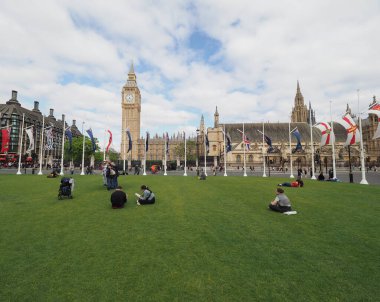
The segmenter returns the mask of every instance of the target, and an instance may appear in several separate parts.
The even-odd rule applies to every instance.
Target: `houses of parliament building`
[[[301,135],[303,150],[290,156],[289,143],[289,123],[264,123],[265,135],[271,138],[273,149],[272,153],[267,153],[267,144],[263,148],[262,135],[258,130],[262,131],[263,123],[244,123],[245,133],[250,142],[250,150],[244,151],[244,143],[240,130],[244,129],[242,123],[220,123],[217,107],[214,114],[214,127],[206,127],[202,115],[196,137],[187,138],[196,144],[196,149],[191,150],[201,166],[204,162],[205,150],[205,132],[209,141],[209,150],[206,155],[206,164],[216,166],[224,163],[224,140],[223,129],[231,136],[232,151],[227,153],[226,162],[229,167],[243,166],[244,154],[247,166],[262,166],[264,155],[267,161],[274,166],[280,167],[288,166],[291,157],[293,164],[303,167],[311,167],[311,153],[310,124],[314,125],[316,121],[314,111],[309,102],[309,109],[305,104],[298,81],[292,110],[290,128],[297,127]],[[143,161],[145,154],[144,150],[145,142],[140,133],[141,111],[141,95],[137,84],[135,71],[132,63],[129,71],[127,80],[121,91],[122,120],[121,159],[128,160],[129,167],[132,161]],[[366,165],[378,165],[380,161],[380,139],[371,140],[378,126],[378,117],[371,114],[366,118],[362,120],[362,131]],[[334,123],[335,143],[335,155],[337,166],[344,166],[348,164],[348,149],[344,145],[346,138],[346,131],[340,124]],[[332,158],[332,146],[319,146],[321,131],[312,126],[313,144],[316,164],[327,166],[331,166]],[[149,149],[146,156],[146,160],[159,161],[164,161],[165,155],[165,139],[157,134],[149,139]],[[177,163],[184,160],[175,150],[184,140],[182,134],[170,136],[169,151],[167,157],[168,162],[176,159]],[[360,145],[352,145],[351,150],[351,162],[355,165],[359,165],[360,159]],[[129,128],[133,142],[131,151],[127,153],[129,141],[125,131]],[[296,140],[292,138],[292,150],[296,145]],[[346,112],[351,113],[351,110],[347,104]],[[377,99],[373,97],[372,105]]]

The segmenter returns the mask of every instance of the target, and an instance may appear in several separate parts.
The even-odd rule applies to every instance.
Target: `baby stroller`
[[[63,177],[61,180],[61,182],[58,194],[58,198],[59,200],[63,199],[63,196],[65,196],[71,199],[73,198],[72,193],[72,187],[73,181],[72,179]]]

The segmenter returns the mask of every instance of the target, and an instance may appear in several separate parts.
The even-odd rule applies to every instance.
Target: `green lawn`
[[[298,214],[289,216],[269,211],[266,206],[274,197],[276,184],[286,179],[250,177],[208,177],[206,181],[200,181],[193,177],[173,176],[121,176],[119,182],[126,190],[130,198],[125,209],[111,210],[109,200],[110,193],[103,188],[101,176],[75,176],[76,186],[73,199],[56,200],[60,179],[48,179],[44,176],[30,175],[0,175],[0,301],[374,301],[379,299],[380,261],[380,186],[366,186],[357,184],[320,182],[307,180],[304,188],[284,188]],[[142,184],[147,184],[155,191],[158,202],[152,206],[136,206],[134,194]]]

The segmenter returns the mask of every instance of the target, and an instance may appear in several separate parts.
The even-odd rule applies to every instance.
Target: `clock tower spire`
[[[128,77],[126,82],[122,89],[121,93],[122,101],[121,99],[122,115],[121,150],[121,160],[127,159],[130,165],[131,160],[138,159],[138,140],[140,137],[140,132],[141,100],[141,96],[140,91],[137,85],[137,78],[134,70],[134,66],[132,61],[128,74]],[[126,134],[126,130],[129,128],[132,138],[132,150],[127,153],[129,144],[129,140]]]

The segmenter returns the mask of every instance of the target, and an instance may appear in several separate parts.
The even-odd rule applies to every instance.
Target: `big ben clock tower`
[[[121,159],[126,159],[130,163],[131,159],[132,160],[138,159],[138,140],[140,137],[140,125],[141,103],[141,97],[139,88],[137,86],[135,70],[132,62],[128,75],[127,83],[123,86],[121,94],[122,98],[121,104],[122,106],[122,126],[121,149]],[[127,127],[128,129],[129,127],[133,142],[132,146],[132,150],[127,154],[129,142],[126,132]]]

